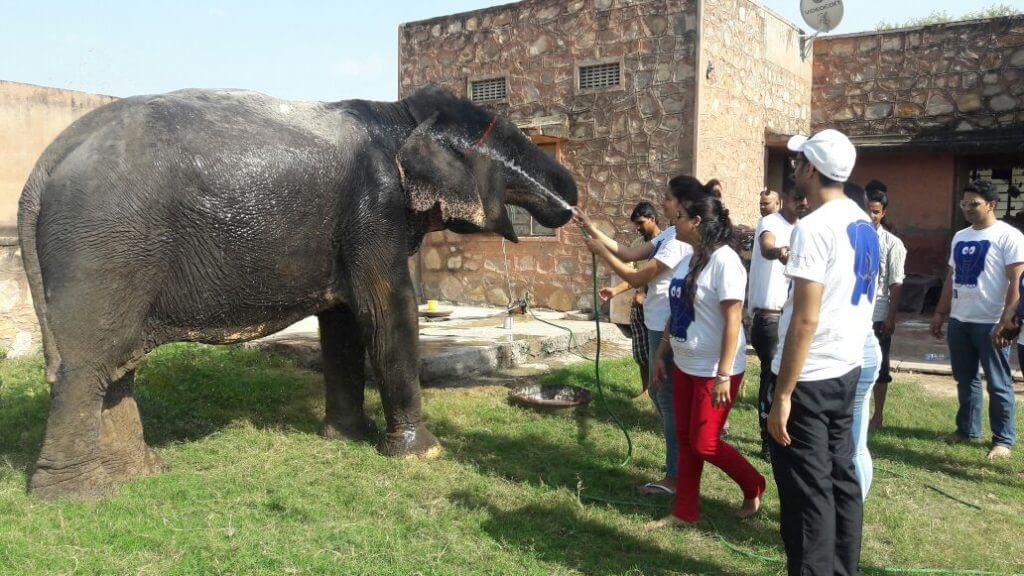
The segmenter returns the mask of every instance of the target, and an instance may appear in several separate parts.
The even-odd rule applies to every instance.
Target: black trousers
[[[778,327],[780,315],[756,312],[753,317],[750,332],[751,345],[755,350],[760,362],[760,378],[758,394],[759,421],[762,443],[766,443],[768,439],[766,423],[769,406],[773,395],[773,378],[771,367],[779,342]]]
[[[863,514],[862,496],[852,461],[852,439],[853,405],[860,371],[859,367],[838,378],[798,383],[791,398],[791,412],[786,429],[792,441],[791,446],[783,447],[774,441],[770,441],[773,471],[779,494],[781,532],[787,555],[787,566],[789,575],[829,575],[856,576],[860,556]]]
[[[872,325],[877,339],[878,339],[882,353],[879,375],[876,382],[887,384],[892,382],[892,378],[890,372],[890,352],[892,340],[892,336],[882,336],[881,331],[883,326],[883,322],[876,322]]]

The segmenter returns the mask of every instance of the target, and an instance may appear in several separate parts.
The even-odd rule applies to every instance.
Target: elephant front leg
[[[378,448],[381,453],[391,456],[414,455],[434,456],[440,452],[440,444],[423,424],[421,406],[421,392],[418,375],[418,322],[416,301],[410,282],[403,282],[400,286],[374,300],[375,308],[361,319],[372,365],[378,378],[379,389],[387,423],[387,431]]]
[[[320,336],[324,370],[326,403],[324,422],[320,432],[325,438],[336,439],[365,440],[378,434],[376,424],[364,413],[365,362],[365,348],[357,319],[347,306],[339,306],[319,314]]]

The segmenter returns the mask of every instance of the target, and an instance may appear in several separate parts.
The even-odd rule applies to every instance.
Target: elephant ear
[[[478,189],[478,183],[471,165],[430,134],[437,118],[436,113],[415,129],[398,152],[397,161],[400,170],[402,186],[407,195],[410,208],[417,212],[426,212],[438,206],[445,225],[454,224],[458,227],[482,230],[486,227],[485,211]]]

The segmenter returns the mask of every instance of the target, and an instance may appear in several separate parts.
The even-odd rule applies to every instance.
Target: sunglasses
[[[973,200],[975,201],[961,200],[958,205],[963,209],[970,208],[976,208],[980,206],[988,203],[988,202]]]

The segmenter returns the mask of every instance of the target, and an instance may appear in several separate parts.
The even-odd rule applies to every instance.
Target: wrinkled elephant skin
[[[265,336],[313,313],[319,316],[326,385],[326,414],[321,434],[330,439],[368,439],[379,434],[364,410],[364,355],[368,354],[379,384],[387,425],[378,449],[387,456],[435,453],[439,442],[423,425],[417,367],[417,303],[406,263],[428,231],[495,232],[515,241],[505,204],[521,205],[546,227],[565,225],[576,202],[576,186],[568,172],[536,147],[515,125],[439,88],[428,87],[399,102],[288,102],[252,92],[191,90],[122,99],[85,115],[61,134],[40,157],[20,199],[19,228],[24,262],[42,332],[52,400],[44,442],[29,488],[40,497],[103,497],[129,478],[160,471],[163,462],[146,444],[132,392],[135,367],[147,352],[166,342],[236,343]]]

